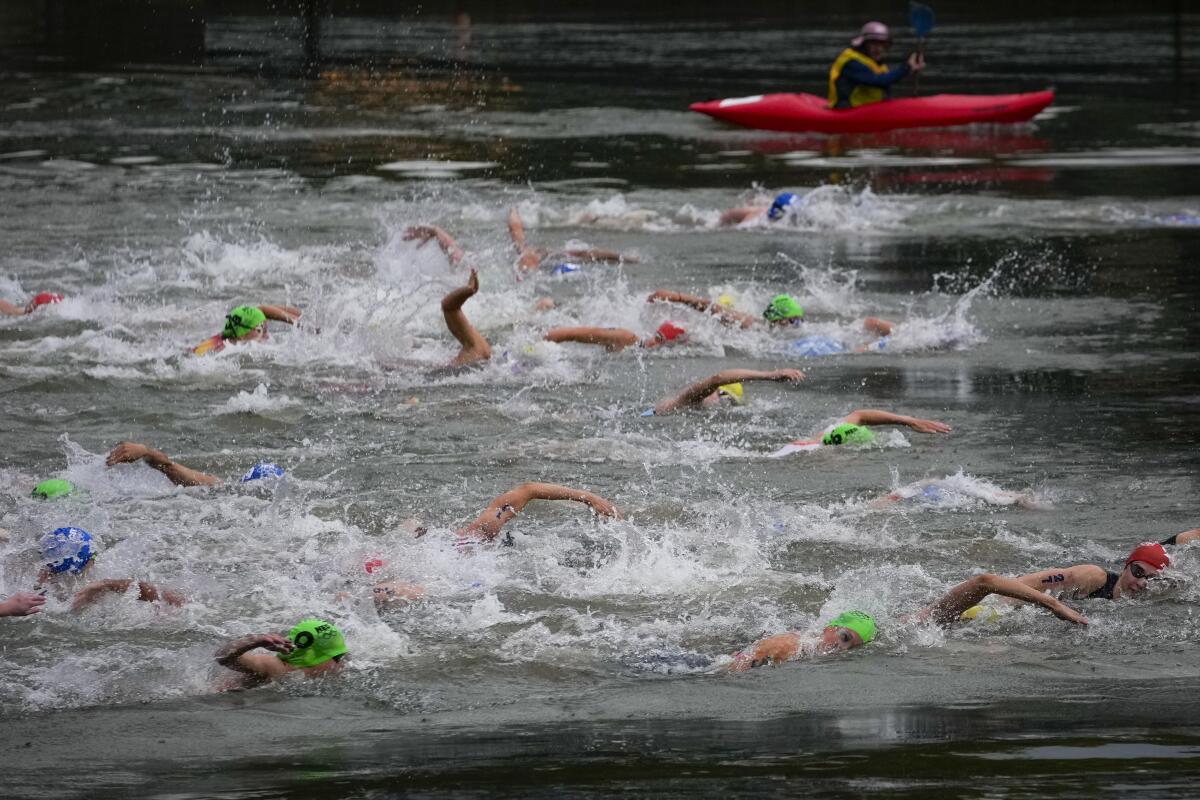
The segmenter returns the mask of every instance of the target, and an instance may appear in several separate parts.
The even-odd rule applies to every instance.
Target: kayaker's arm
[[[909,62],[900,65],[884,73],[877,74],[864,64],[854,61],[848,61],[842,69],[842,73],[853,85],[862,85],[887,89],[913,72],[911,57]],[[923,62],[917,62],[923,66]]]

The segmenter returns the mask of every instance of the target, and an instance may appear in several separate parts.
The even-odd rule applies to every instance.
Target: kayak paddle
[[[918,40],[917,52],[922,58],[925,40],[934,29],[934,13],[932,7],[916,2],[909,2],[909,22]],[[914,77],[914,84],[913,95],[917,96],[919,88],[919,72]]]

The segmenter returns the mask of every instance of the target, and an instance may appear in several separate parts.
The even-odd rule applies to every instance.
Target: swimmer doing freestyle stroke
[[[795,440],[767,456],[771,458],[778,458],[797,452],[813,450],[822,447],[845,445],[867,445],[873,443],[876,437],[869,425],[887,425],[907,427],[917,432],[929,434],[942,434],[951,432],[951,426],[941,422],[913,417],[875,409],[859,409],[848,414],[821,434],[805,440]]]
[[[731,299],[724,296],[716,301],[701,297],[664,289],[653,291],[647,298],[647,302],[654,303],[668,302],[684,305],[716,316],[724,323],[745,328],[766,324],[771,330],[800,325],[804,319],[804,309],[794,297],[784,294],[776,295],[763,310],[761,318],[733,309]],[[891,336],[898,324],[878,317],[867,317],[863,324],[863,330],[882,338]],[[855,352],[861,352],[871,348],[859,347]],[[849,349],[841,344],[840,350]]]
[[[303,313],[299,308],[283,305],[261,304],[263,305],[246,305],[235,307],[228,313],[222,331],[207,339],[191,350],[196,355],[202,355],[220,353],[228,344],[240,344],[252,341],[264,341],[269,338],[267,321],[272,320],[297,325]]]
[[[861,611],[847,611],[833,618],[824,625],[820,634],[793,631],[764,638],[744,650],[733,653],[733,660],[726,668],[732,671],[744,671],[752,668],[804,658],[839,653],[867,644],[876,637],[877,625],[873,617]],[[973,577],[955,586],[936,602],[911,615],[902,616],[901,621],[931,622],[944,627],[953,624],[966,611],[990,595],[994,594],[1040,605],[1062,620],[1082,625],[1089,623],[1085,617],[1056,598],[1030,587],[1016,579],[985,573]]]
[[[221,478],[186,466],[174,460],[162,451],[134,442],[120,442],[106,457],[106,466],[111,468],[119,464],[144,461],[152,468],[160,472],[176,485],[185,487],[198,486],[217,486],[223,482]],[[244,475],[240,478],[240,484],[267,478],[282,477],[285,473],[284,469],[271,462],[259,461]]]
[[[695,382],[676,395],[659,401],[653,408],[643,412],[641,416],[662,416],[689,408],[714,407],[720,405],[740,406],[746,403],[743,383],[754,381],[770,381],[795,383],[804,380],[803,371],[792,369],[783,369],[771,371],[762,371],[743,369],[729,369]]]
[[[342,634],[333,624],[320,619],[304,619],[291,629],[286,636],[268,633],[252,634],[231,640],[217,651],[215,659],[218,664],[240,674],[228,679],[221,687],[222,691],[253,688],[298,672],[310,679],[339,674],[344,666],[344,659],[349,652]],[[271,651],[271,655],[250,652],[259,648]]]

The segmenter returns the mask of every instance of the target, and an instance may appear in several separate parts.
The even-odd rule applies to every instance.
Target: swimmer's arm
[[[284,305],[270,305],[265,304],[257,306],[268,319],[295,325],[303,313],[300,308]]]
[[[748,220],[760,217],[769,210],[767,206],[745,206],[729,209],[723,212],[719,220],[719,226],[726,227],[739,225]]]
[[[608,262],[612,263],[621,262],[635,264],[640,262],[637,257],[624,254],[614,251],[592,248],[583,248],[581,249],[569,249],[562,251],[558,254],[566,257],[596,262]]]
[[[1041,591],[1063,592],[1086,595],[1102,587],[1108,578],[1105,570],[1095,565],[1078,565],[1067,568],[1051,568],[1020,576],[1016,580],[1029,587]]]
[[[951,431],[950,426],[940,422],[912,417],[874,409],[859,409],[852,412],[843,418],[844,422],[857,425],[894,425],[905,426],[922,433],[947,433]]]
[[[804,375],[800,370],[784,369],[772,371],[761,371],[741,369],[732,369],[723,371],[691,385],[674,398],[661,401],[655,407],[656,414],[664,414],[688,407],[698,405],[721,385],[732,383],[764,380],[797,382],[804,379]]]
[[[218,650],[215,656],[217,663],[225,667],[245,674],[267,679],[282,676],[291,670],[278,657],[259,654],[253,655],[248,652],[260,647],[279,653],[290,653],[294,646],[286,637],[274,634],[252,634],[231,641]]]
[[[745,671],[755,667],[781,663],[795,657],[799,652],[800,635],[794,631],[765,638],[755,643],[745,651],[740,651],[733,655],[733,662],[727,667],[731,671]]]
[[[130,579],[109,579],[94,582],[75,593],[72,603],[72,610],[78,610],[97,601],[106,593],[124,594],[134,582]],[[161,600],[169,605],[180,606],[185,602],[184,596],[174,591],[165,590],[161,591],[152,583],[138,581],[139,595],[137,600],[149,602]]]
[[[12,316],[22,316],[29,312],[30,309],[17,306],[4,300],[0,300],[0,313]]]
[[[525,238],[525,233],[524,226],[516,207],[512,207],[508,219],[508,227],[515,250],[522,255],[527,249]]]
[[[531,482],[523,484],[497,497],[479,516],[474,522],[459,531],[460,537],[478,533],[488,540],[494,539],[506,523],[515,517],[531,500],[569,500],[583,503],[589,506],[598,514],[619,519],[619,511],[611,502],[589,491],[552,484]]]
[[[174,483],[181,486],[213,486],[221,483],[219,478],[174,462],[164,453],[139,443],[122,442],[106,457],[106,466],[111,467],[120,463],[131,463],[142,460],[165,475]]]
[[[21,592],[14,594],[0,604],[0,617],[17,616],[25,616],[39,613],[47,598],[42,594],[27,592]]]
[[[462,261],[465,255],[464,250],[449,233],[437,226],[431,225],[416,225],[408,228],[403,235],[404,241],[420,240],[418,247],[422,246],[431,239],[436,239],[439,245],[452,265],[456,265]]]
[[[637,344],[639,340],[636,334],[632,331],[621,328],[575,327],[551,328],[545,335],[545,340],[556,343],[571,342],[602,345],[609,351],[618,351]]]
[[[1177,534],[1162,542],[1163,545],[1172,545],[1181,546],[1193,541],[1200,540],[1200,529],[1194,529]]]
[[[938,601],[919,614],[922,619],[931,617],[936,624],[945,626],[954,623],[964,611],[979,603],[987,596],[995,594],[1039,605],[1045,608],[1062,620],[1078,624],[1088,624],[1085,617],[1053,596],[1031,587],[1019,580],[986,573],[973,577],[954,587]]]
[[[657,290],[648,296],[647,301],[652,303],[659,302],[670,302],[677,303],[719,316],[724,322],[735,323],[746,329],[759,321],[751,315],[725,308],[705,298],[685,294],[668,290]]]
[[[883,319],[874,317],[869,317],[864,320],[864,330],[882,336],[891,336],[896,325],[896,323]]]

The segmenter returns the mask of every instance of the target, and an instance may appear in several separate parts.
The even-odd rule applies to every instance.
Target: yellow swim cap
[[[728,294],[721,294],[716,301],[719,306],[727,309],[732,308],[735,304],[735,298]]]
[[[729,398],[734,404],[739,406],[744,404],[744,391],[742,383],[738,382],[719,386],[717,391],[720,398]]]

